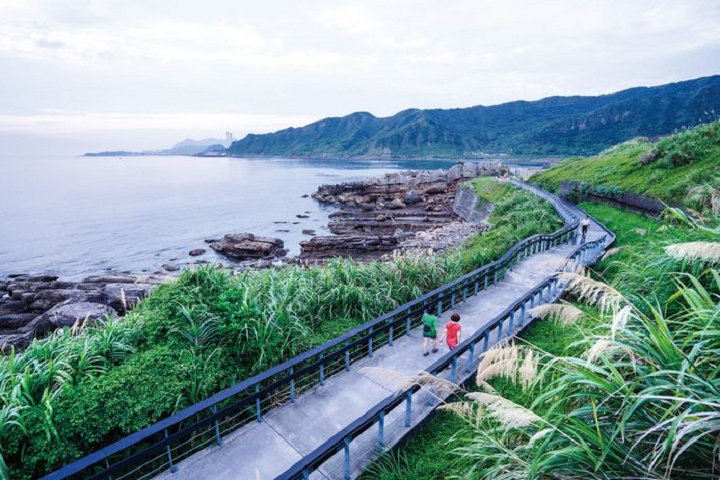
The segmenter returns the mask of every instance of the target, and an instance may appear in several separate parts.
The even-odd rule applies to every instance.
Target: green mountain
[[[260,135],[250,134],[229,146],[227,155],[244,156],[264,155],[334,157],[391,157],[398,158],[421,157],[468,157],[491,153],[505,153],[517,155],[585,155],[594,154],[614,144],[639,136],[651,137],[669,134],[678,129],[710,121],[720,116],[720,75],[653,87],[638,87],[611,94],[592,97],[551,97],[532,102],[518,101],[492,106],[478,106],[454,109],[406,110],[385,118],[378,118],[366,112],[358,112],[343,117],[327,118],[300,128],[290,128],[273,133]]]

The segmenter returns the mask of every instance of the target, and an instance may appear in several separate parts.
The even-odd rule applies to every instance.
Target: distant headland
[[[511,156],[558,157],[594,155],[613,145],[637,137],[656,138],[720,118],[720,75],[651,87],[637,87],[606,95],[586,96],[550,97],[535,101],[516,101],[498,105],[448,109],[408,109],[389,117],[379,118],[367,112],[356,112],[343,117],[326,118],[299,128],[292,127],[268,134],[249,134],[237,141],[210,139],[200,141],[186,140],[167,150],[137,152],[115,151],[84,154],[88,156],[180,155],[246,157],[326,158],[331,159],[478,159],[502,155]]]
[[[210,155],[214,152],[224,152],[232,141],[232,137],[230,133],[226,139],[208,138],[200,140],[186,139],[176,144],[169,149],[140,151],[135,152],[122,150],[114,151],[90,152],[82,155],[88,157],[106,157],[129,156],[166,156],[187,155],[206,154]]]

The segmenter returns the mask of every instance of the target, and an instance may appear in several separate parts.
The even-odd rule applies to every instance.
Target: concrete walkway
[[[159,478],[178,480],[215,479],[269,480],[284,472],[292,465],[395,391],[396,386],[388,379],[384,380],[376,374],[366,375],[359,370],[367,366],[379,367],[411,376],[416,375],[434,363],[438,357],[448,351],[445,345],[440,346],[440,351],[426,357],[422,355],[421,329],[417,328],[409,335],[396,339],[393,346],[386,346],[377,350],[372,358],[366,358],[353,364],[351,371],[339,373],[325,381],[325,386],[319,386],[298,397],[296,403],[283,405],[267,413],[262,423],[252,422],[224,438],[222,446],[211,447],[199,452],[179,463],[177,473],[164,472]],[[526,259],[517,265],[502,282],[457,305],[454,312],[460,313],[463,339],[482,328],[514,301],[522,297],[543,279],[557,270],[577,245],[564,245]],[[378,430],[366,431],[367,441],[353,440],[353,472],[357,473],[374,458]],[[385,422],[385,446],[392,446],[410,430],[404,426],[404,407],[387,414]],[[312,475],[313,479],[343,479],[342,456],[338,454]],[[435,408],[427,392],[426,399],[421,395],[413,399],[412,424],[417,424]],[[605,234],[597,225],[592,223],[587,240],[592,241]],[[440,328],[441,332],[453,311],[443,313]],[[491,345],[496,337],[491,335]]]

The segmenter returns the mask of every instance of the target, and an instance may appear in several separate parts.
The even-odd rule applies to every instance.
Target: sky
[[[0,0],[0,156],[26,154],[80,154],[87,151],[161,149],[187,138],[222,138],[228,130],[238,139],[249,133],[264,133],[362,110],[383,118],[409,108],[452,108],[497,104],[515,100],[534,100],[555,95],[599,95],[637,86],[650,86],[720,74],[720,2],[716,0],[446,0],[297,0],[293,1],[147,0]]]

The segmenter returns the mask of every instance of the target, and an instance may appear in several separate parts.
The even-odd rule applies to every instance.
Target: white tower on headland
[[[230,132],[226,131],[225,134],[226,138],[226,142],[228,143],[232,143],[233,141],[233,136],[232,132]]]

